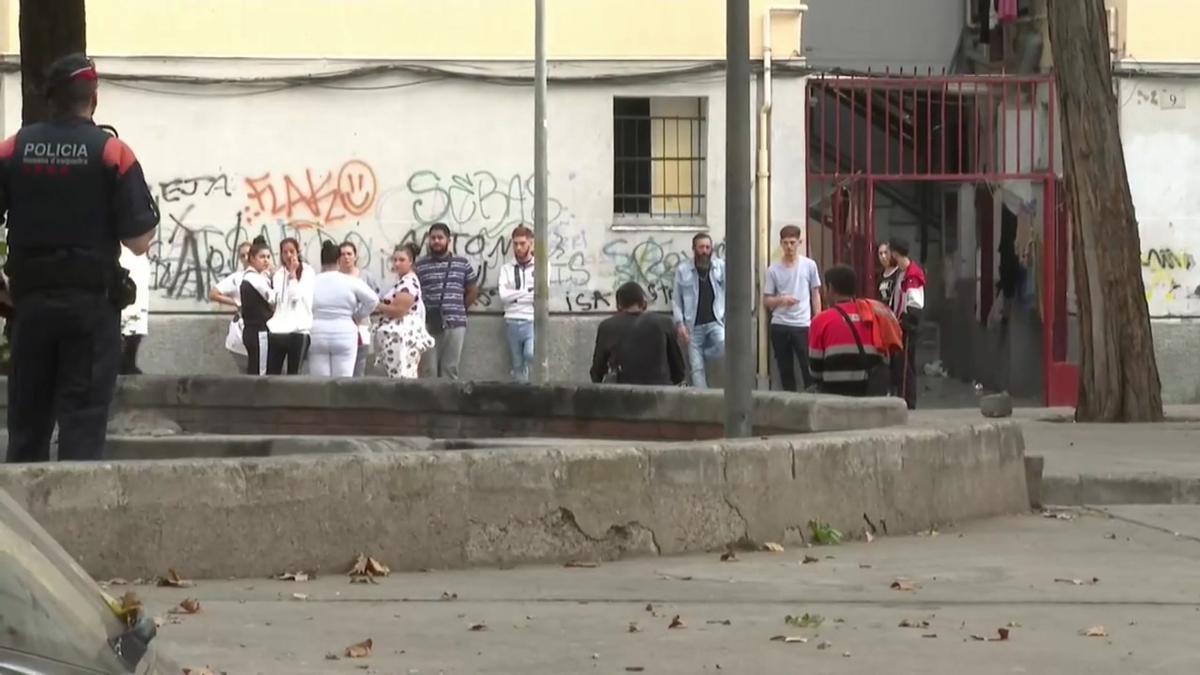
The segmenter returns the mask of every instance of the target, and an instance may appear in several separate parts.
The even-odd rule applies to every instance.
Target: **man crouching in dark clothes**
[[[592,381],[598,383],[607,381],[622,384],[653,385],[680,385],[686,377],[686,365],[671,317],[648,311],[644,290],[635,282],[627,282],[616,291],[618,313],[602,322],[598,328],[592,366],[590,372]]]

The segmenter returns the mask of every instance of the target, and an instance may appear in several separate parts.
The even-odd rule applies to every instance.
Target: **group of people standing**
[[[365,374],[369,353],[375,351],[378,365],[393,378],[416,378],[421,355],[434,345],[424,325],[426,311],[419,281],[414,271],[419,251],[412,243],[396,247],[390,261],[397,281],[385,291],[367,271],[357,267],[358,252],[353,242],[322,242],[319,270],[302,262],[299,241],[288,237],[280,242],[278,268],[273,263],[273,252],[261,238],[238,247],[240,268],[220,281],[209,294],[212,301],[235,308],[225,344],[246,374],[309,374],[319,376],[346,377]]]
[[[444,223],[434,223],[427,234],[429,254],[421,258],[418,246],[410,242],[396,247],[391,256],[391,269],[396,281],[385,290],[358,262],[358,252],[353,242],[322,243],[320,271],[311,269],[302,262],[299,243],[291,237],[280,241],[278,268],[274,266],[272,252],[261,237],[238,248],[239,268],[223,279],[209,292],[211,301],[235,308],[225,343],[241,370],[249,374],[306,374],[337,377],[364,376],[372,352],[378,368],[392,378],[443,377],[457,380],[467,325],[467,309],[479,299],[479,275],[468,260],[451,252],[452,231]],[[512,233],[514,262],[501,270],[499,294],[505,306],[506,326],[515,379],[526,382],[533,355],[533,232],[520,225]]]
[[[790,391],[812,390],[845,395],[891,395],[904,398],[910,410],[916,406],[915,346],[924,300],[925,277],[920,265],[910,258],[907,242],[897,239],[879,246],[878,253],[882,271],[878,298],[870,298],[860,290],[858,275],[852,268],[840,265],[827,269],[824,303],[821,277],[816,262],[801,254],[802,230],[794,225],[780,229],[781,258],[768,268],[763,285],[763,306],[769,314],[769,337],[782,389]],[[702,233],[692,238],[693,258],[680,263],[675,272],[672,311],[678,345],[687,350],[687,371],[692,387],[707,387],[706,362],[724,355],[725,268],[722,261],[713,257],[712,238]],[[671,378],[661,378],[659,384],[679,384],[684,379],[670,365],[680,359],[672,345],[666,345],[657,358]],[[614,338],[597,335],[597,357]],[[591,374],[596,382],[601,369],[597,363]]]

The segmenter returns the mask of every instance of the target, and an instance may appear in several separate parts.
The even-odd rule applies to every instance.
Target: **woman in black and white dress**
[[[271,264],[272,258],[270,249],[262,238],[258,238],[252,243],[249,254],[249,268],[243,276],[240,287],[241,315],[243,322],[243,343],[247,352],[247,374],[256,375],[265,374],[267,369],[268,341],[268,333],[267,324],[273,315],[276,298],[271,279]]]

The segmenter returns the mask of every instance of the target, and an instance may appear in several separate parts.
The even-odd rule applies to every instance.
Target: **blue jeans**
[[[505,319],[507,337],[512,365],[511,374],[514,380],[518,382],[529,382],[529,365],[534,358],[534,335],[533,322],[528,320],[521,320]]]
[[[696,388],[707,388],[706,367],[706,359],[716,359],[724,357],[725,345],[725,330],[723,325],[716,321],[689,328],[688,355],[692,386]]]

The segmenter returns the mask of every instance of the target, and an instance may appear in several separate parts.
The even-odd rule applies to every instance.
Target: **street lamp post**
[[[534,303],[534,361],[531,375],[533,383],[544,385],[549,381],[548,354],[549,335],[548,240],[548,187],[546,102],[547,92],[547,75],[545,21],[545,0],[535,0],[535,92],[534,113],[535,117],[534,140],[535,148],[534,167],[534,243],[535,288]]]
[[[725,216],[727,280],[726,313],[727,340],[726,345],[727,379],[724,391],[726,437],[749,437],[752,432],[752,395],[755,379],[752,309],[754,305],[752,276],[751,175],[749,21],[748,0],[727,0],[726,113],[726,193]]]

